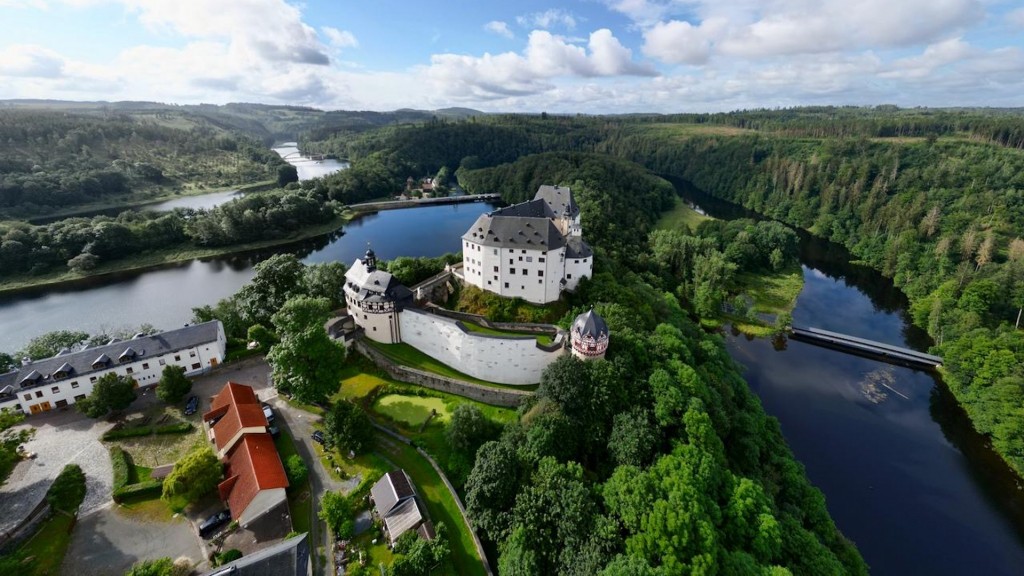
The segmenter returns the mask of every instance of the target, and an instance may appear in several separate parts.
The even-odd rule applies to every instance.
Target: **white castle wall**
[[[407,309],[400,313],[400,322],[402,341],[413,346],[433,358],[461,372],[480,379],[503,384],[520,385],[537,384],[544,369],[566,352],[562,347],[550,353],[537,347],[535,338],[496,337],[466,331],[452,319],[431,315],[415,309]]]

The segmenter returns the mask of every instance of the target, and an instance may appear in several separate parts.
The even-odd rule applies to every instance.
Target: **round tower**
[[[580,315],[575,319],[570,332],[572,351],[573,355],[583,360],[603,359],[607,350],[609,339],[609,330],[604,320],[592,308],[587,312]]]
[[[364,256],[363,262],[368,272],[373,272],[376,268],[376,257],[374,251],[369,246]]]

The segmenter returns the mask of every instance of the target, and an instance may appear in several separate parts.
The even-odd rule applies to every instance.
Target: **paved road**
[[[139,522],[124,517],[111,506],[80,520],[73,531],[71,541],[61,572],[67,576],[106,576],[125,573],[137,560],[165,557],[176,559],[187,556],[195,566],[203,561],[203,548],[190,523],[181,517],[167,523]]]
[[[311,435],[321,417],[290,406],[283,398],[275,396],[268,400],[274,407],[281,427],[291,433],[298,452],[308,464],[312,489],[312,507],[314,514],[319,510],[319,502],[326,491],[341,491],[346,487],[343,483],[334,479],[318,458]],[[309,541],[315,546],[330,550],[332,545],[325,523],[314,517]],[[317,565],[315,574],[328,574],[326,567]]]

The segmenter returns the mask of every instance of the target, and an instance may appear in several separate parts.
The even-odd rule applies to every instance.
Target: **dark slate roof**
[[[363,259],[357,259],[353,265],[346,274],[346,283],[356,291],[360,300],[364,302],[385,302],[392,301],[400,303],[412,302],[412,292],[389,273],[378,269],[368,270]]]
[[[371,488],[371,493],[378,515],[382,518],[387,517],[396,507],[402,501],[416,494],[411,481],[403,470],[395,470],[387,473]]]
[[[547,185],[542,185],[539,188],[533,200],[543,200],[554,214],[559,217],[565,215],[574,218],[579,215],[580,210],[574,199],[570,188]]]
[[[593,256],[593,250],[583,241],[581,237],[576,236],[572,236],[567,239],[566,245],[567,247],[565,257],[568,258],[579,259]]]
[[[597,339],[607,338],[609,334],[608,328],[604,320],[591,308],[589,311],[578,316],[575,320],[572,327],[572,333],[584,337],[588,336]]]
[[[487,246],[545,251],[558,249],[565,245],[565,238],[550,219],[519,216],[507,216],[495,213],[481,215],[469,230],[463,235],[463,239]]]
[[[39,360],[17,367],[15,371],[0,375],[0,389],[9,384],[19,384],[34,371],[44,376],[35,385],[45,385],[53,382],[52,375],[56,372],[63,370],[72,374],[67,379],[84,376],[99,371],[93,368],[93,364],[100,360],[109,363],[111,357],[119,357],[130,347],[124,341]],[[217,340],[219,321],[215,320],[132,340],[131,347],[136,353],[136,360],[142,360]],[[106,369],[106,364],[100,370]]]
[[[514,216],[536,218],[555,218],[556,216],[548,204],[542,199],[536,199],[506,207],[491,212],[491,216]]]
[[[204,576],[306,576],[308,572],[309,558],[308,534],[302,534],[269,547],[247,555],[235,561],[205,573]]]

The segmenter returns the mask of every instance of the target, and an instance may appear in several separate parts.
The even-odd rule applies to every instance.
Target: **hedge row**
[[[111,430],[103,434],[102,440],[107,441],[118,439],[145,436],[153,434],[161,435],[164,434],[181,434],[190,432],[193,428],[193,424],[186,422],[177,422],[177,423],[161,426],[154,426],[134,427]]]
[[[132,462],[129,454],[118,446],[111,446],[110,453],[113,469],[113,492],[115,494],[129,484],[130,476],[132,468]]]
[[[151,480],[129,485],[114,491],[113,498],[115,502],[120,503],[131,497],[146,497],[159,496],[162,494],[163,482],[160,480]]]

